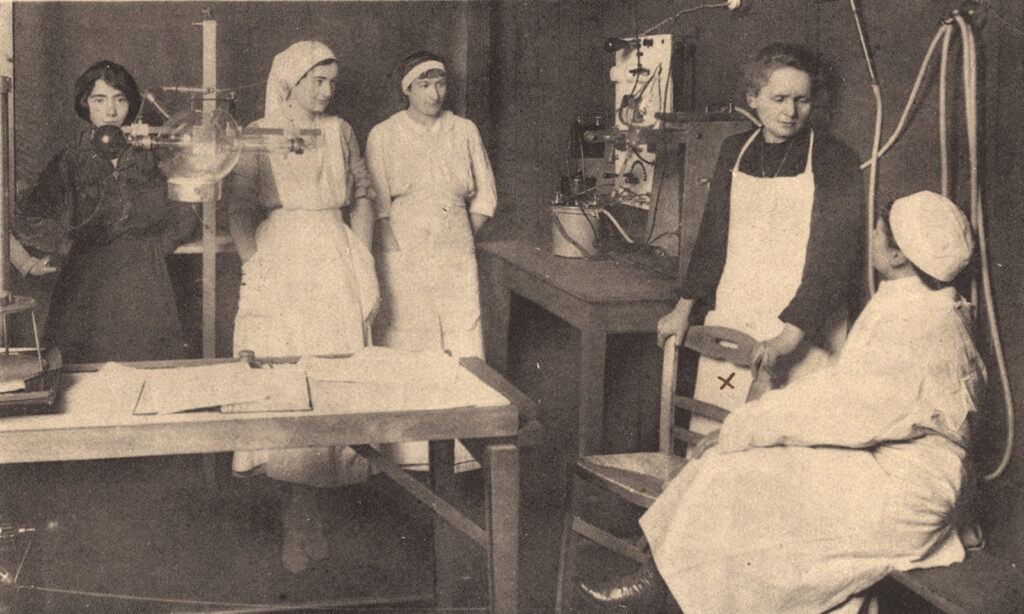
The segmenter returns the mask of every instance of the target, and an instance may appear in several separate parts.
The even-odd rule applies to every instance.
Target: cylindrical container
[[[575,206],[552,206],[552,252],[555,256],[578,258],[588,257],[594,254],[595,232],[599,223],[597,210],[586,209]]]

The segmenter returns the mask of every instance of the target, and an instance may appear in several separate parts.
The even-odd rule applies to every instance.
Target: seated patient
[[[893,571],[948,565],[963,560],[965,552],[953,522],[964,476],[969,414],[978,405],[986,372],[970,336],[964,304],[950,283],[970,260],[973,244],[970,227],[958,206],[938,194],[922,192],[898,200],[881,211],[872,235],[871,257],[884,280],[854,325],[837,363],[733,411],[718,431],[701,442],[698,458],[689,463],[639,521],[651,548],[654,562],[628,578],[601,586],[581,584],[583,597],[591,601],[651,612],[665,597],[665,583],[685,614],[756,612],[856,612],[862,600],[856,595]]]

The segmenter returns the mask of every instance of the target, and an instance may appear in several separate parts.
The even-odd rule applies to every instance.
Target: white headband
[[[406,91],[415,80],[422,74],[430,70],[437,69],[446,72],[445,66],[442,62],[435,60],[427,60],[416,65],[405,74],[401,81],[402,92]]]

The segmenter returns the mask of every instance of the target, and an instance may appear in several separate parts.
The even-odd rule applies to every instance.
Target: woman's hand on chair
[[[695,446],[692,458],[695,460],[701,458],[707,450],[717,445],[719,441],[719,435],[720,431],[716,429],[705,435]]]
[[[25,268],[28,275],[39,276],[57,272],[58,268],[51,263],[51,255],[46,255],[40,258],[30,257],[29,265]]]
[[[657,326],[657,340],[659,347],[663,346],[666,340],[670,337],[675,336],[674,342],[677,346],[681,344],[689,324],[689,320],[693,306],[693,301],[688,299],[679,299],[674,309],[659,320]]]
[[[792,324],[786,323],[782,332],[774,337],[758,343],[754,349],[751,362],[751,370],[756,380],[762,368],[771,376],[779,359],[791,353],[799,346],[805,335],[803,331]]]

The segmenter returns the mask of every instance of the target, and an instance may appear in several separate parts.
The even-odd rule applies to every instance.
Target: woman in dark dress
[[[61,268],[53,293],[44,338],[60,350],[65,362],[127,361],[180,358],[185,354],[182,333],[165,257],[195,230],[197,217],[193,207],[167,201],[165,182],[153,151],[128,147],[115,151],[94,144],[94,134],[101,126],[121,126],[136,117],[142,98],[132,76],[121,65],[102,60],[85,71],[75,85],[74,111],[87,123],[63,150],[48,163],[31,194],[17,205],[13,221],[17,236],[25,245],[54,255]]]
[[[863,279],[866,229],[866,215],[858,156],[838,138],[811,128],[810,115],[822,86],[824,69],[815,54],[802,46],[775,42],[761,50],[744,71],[746,99],[762,124],[754,130],[727,138],[722,144],[696,242],[682,283],[676,308],[658,322],[658,343],[674,335],[677,342],[684,337],[693,311],[708,309],[705,324],[732,327],[759,339],[753,360],[770,374],[776,385],[783,385],[822,367],[841,348]],[[727,388],[720,384],[736,370],[731,364],[709,358],[700,359],[694,397],[730,410],[743,404],[753,378],[749,371],[737,372]],[[690,429],[705,433],[716,426],[713,422],[695,419]]]

